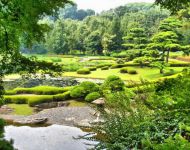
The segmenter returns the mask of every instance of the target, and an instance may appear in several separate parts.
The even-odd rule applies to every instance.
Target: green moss
[[[13,114],[16,115],[23,115],[27,116],[28,115],[32,115],[33,113],[33,108],[30,107],[26,104],[18,104],[20,105],[16,104],[8,104],[8,107],[13,108],[11,109],[15,109],[14,110]]]

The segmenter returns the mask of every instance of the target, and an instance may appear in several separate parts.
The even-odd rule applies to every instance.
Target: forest
[[[190,86],[190,4],[188,0],[157,0],[153,3],[130,3],[98,12],[92,9],[82,9],[75,3],[69,0],[49,0],[49,2],[33,0],[24,1],[20,0],[2,1],[0,3],[0,119],[0,150],[31,150],[35,149],[42,150],[60,150],[64,149],[73,150],[95,149],[100,150],[129,150],[133,149],[142,150],[190,150],[190,94],[189,90]]]

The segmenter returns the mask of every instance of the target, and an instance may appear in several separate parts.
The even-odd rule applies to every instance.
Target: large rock
[[[48,120],[48,118],[33,118],[31,119],[27,119],[15,120],[14,123],[16,123],[26,125],[30,125],[43,124],[47,122]]]
[[[65,107],[69,106],[70,103],[68,102],[51,102],[49,103],[44,103],[37,105],[35,105],[36,109],[36,110],[40,110],[52,108],[61,107]]]

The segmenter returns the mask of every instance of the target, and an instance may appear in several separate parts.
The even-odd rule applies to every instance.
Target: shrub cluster
[[[120,73],[128,73],[128,68],[125,67],[125,68],[120,69]]]
[[[136,70],[128,70],[128,74],[138,74]]]
[[[58,94],[54,96],[53,95],[53,100],[56,101],[60,101],[69,100],[70,98],[70,91],[68,91],[62,94]]]
[[[38,87],[26,88],[17,88],[13,90],[9,90],[5,92],[5,95],[9,95],[22,94],[29,94],[44,95],[53,95],[62,93],[70,90],[73,87],[61,87],[45,86],[36,86]]]
[[[88,95],[90,93],[99,91],[99,86],[96,84],[92,82],[86,81],[84,82],[83,82],[79,85],[75,87],[71,90],[71,94],[70,92],[71,97],[76,98],[85,98],[87,94]]]
[[[111,67],[107,66],[105,66],[100,69],[102,70],[107,70]]]
[[[85,97],[85,101],[90,102],[91,102],[101,97],[100,93],[96,92],[93,92],[89,94]]]
[[[84,74],[84,75],[92,73],[90,71],[90,69],[86,68],[82,68],[84,69],[79,69],[77,72],[77,74]]]

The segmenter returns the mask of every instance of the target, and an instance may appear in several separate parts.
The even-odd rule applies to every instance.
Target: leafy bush
[[[13,96],[4,96],[4,99],[5,103],[9,103],[22,104],[27,104],[28,102],[28,96],[25,96],[21,95],[23,96],[19,95],[15,95]]]
[[[51,86],[53,87],[49,86],[36,86],[38,87],[28,88],[17,88],[10,92],[9,90],[8,92],[9,96],[12,92],[13,95],[13,93],[20,94],[29,94],[44,95],[52,95],[62,93],[67,91],[71,89],[73,87],[55,87]]]
[[[99,64],[101,65],[97,65],[97,68],[109,67],[113,65],[111,64]]]
[[[74,87],[71,91],[70,95],[72,96],[70,97],[76,98],[80,98],[85,97],[85,91],[84,87],[78,86]]]
[[[96,84],[92,82],[86,81],[84,82],[83,82],[78,86],[74,87],[71,91],[70,95],[72,96],[70,97],[77,98],[83,98],[88,94],[90,93],[99,91],[99,86]]]
[[[128,73],[131,74],[138,74],[136,70],[128,70]]]
[[[85,74],[83,75],[90,74],[91,73],[89,69],[87,68],[82,68],[84,69],[79,69],[77,72],[77,74]]]
[[[163,76],[170,76],[175,74],[175,71],[172,69],[171,69],[168,71],[163,73]]]
[[[117,76],[111,75],[113,76],[109,76],[104,82],[101,86],[101,90],[103,91],[104,94],[104,91],[120,91],[124,90],[124,82]]]
[[[128,73],[128,68],[122,68],[121,70],[120,68],[120,73]]]
[[[60,58],[51,58],[51,61],[55,63],[62,62],[62,59]]]
[[[112,69],[121,68],[125,66],[124,64],[114,64],[116,65],[112,65],[111,68]]]
[[[42,103],[53,102],[53,96],[49,95],[38,95],[36,96],[32,96],[28,98],[28,102],[29,106],[33,107],[34,106]]]
[[[97,92],[93,92],[89,94],[85,97],[85,101],[89,102],[93,102],[92,101],[97,99],[101,97],[101,95]]]
[[[70,98],[70,91],[68,91],[62,94],[58,94],[54,96],[53,97],[53,101],[60,101],[69,100]]]
[[[87,68],[91,71],[96,71],[98,69],[95,67],[94,67]]]
[[[15,95],[16,93],[16,91],[14,90],[6,90],[5,93],[5,95]]]
[[[107,70],[111,67],[107,66],[105,66],[100,69],[102,70]]]

